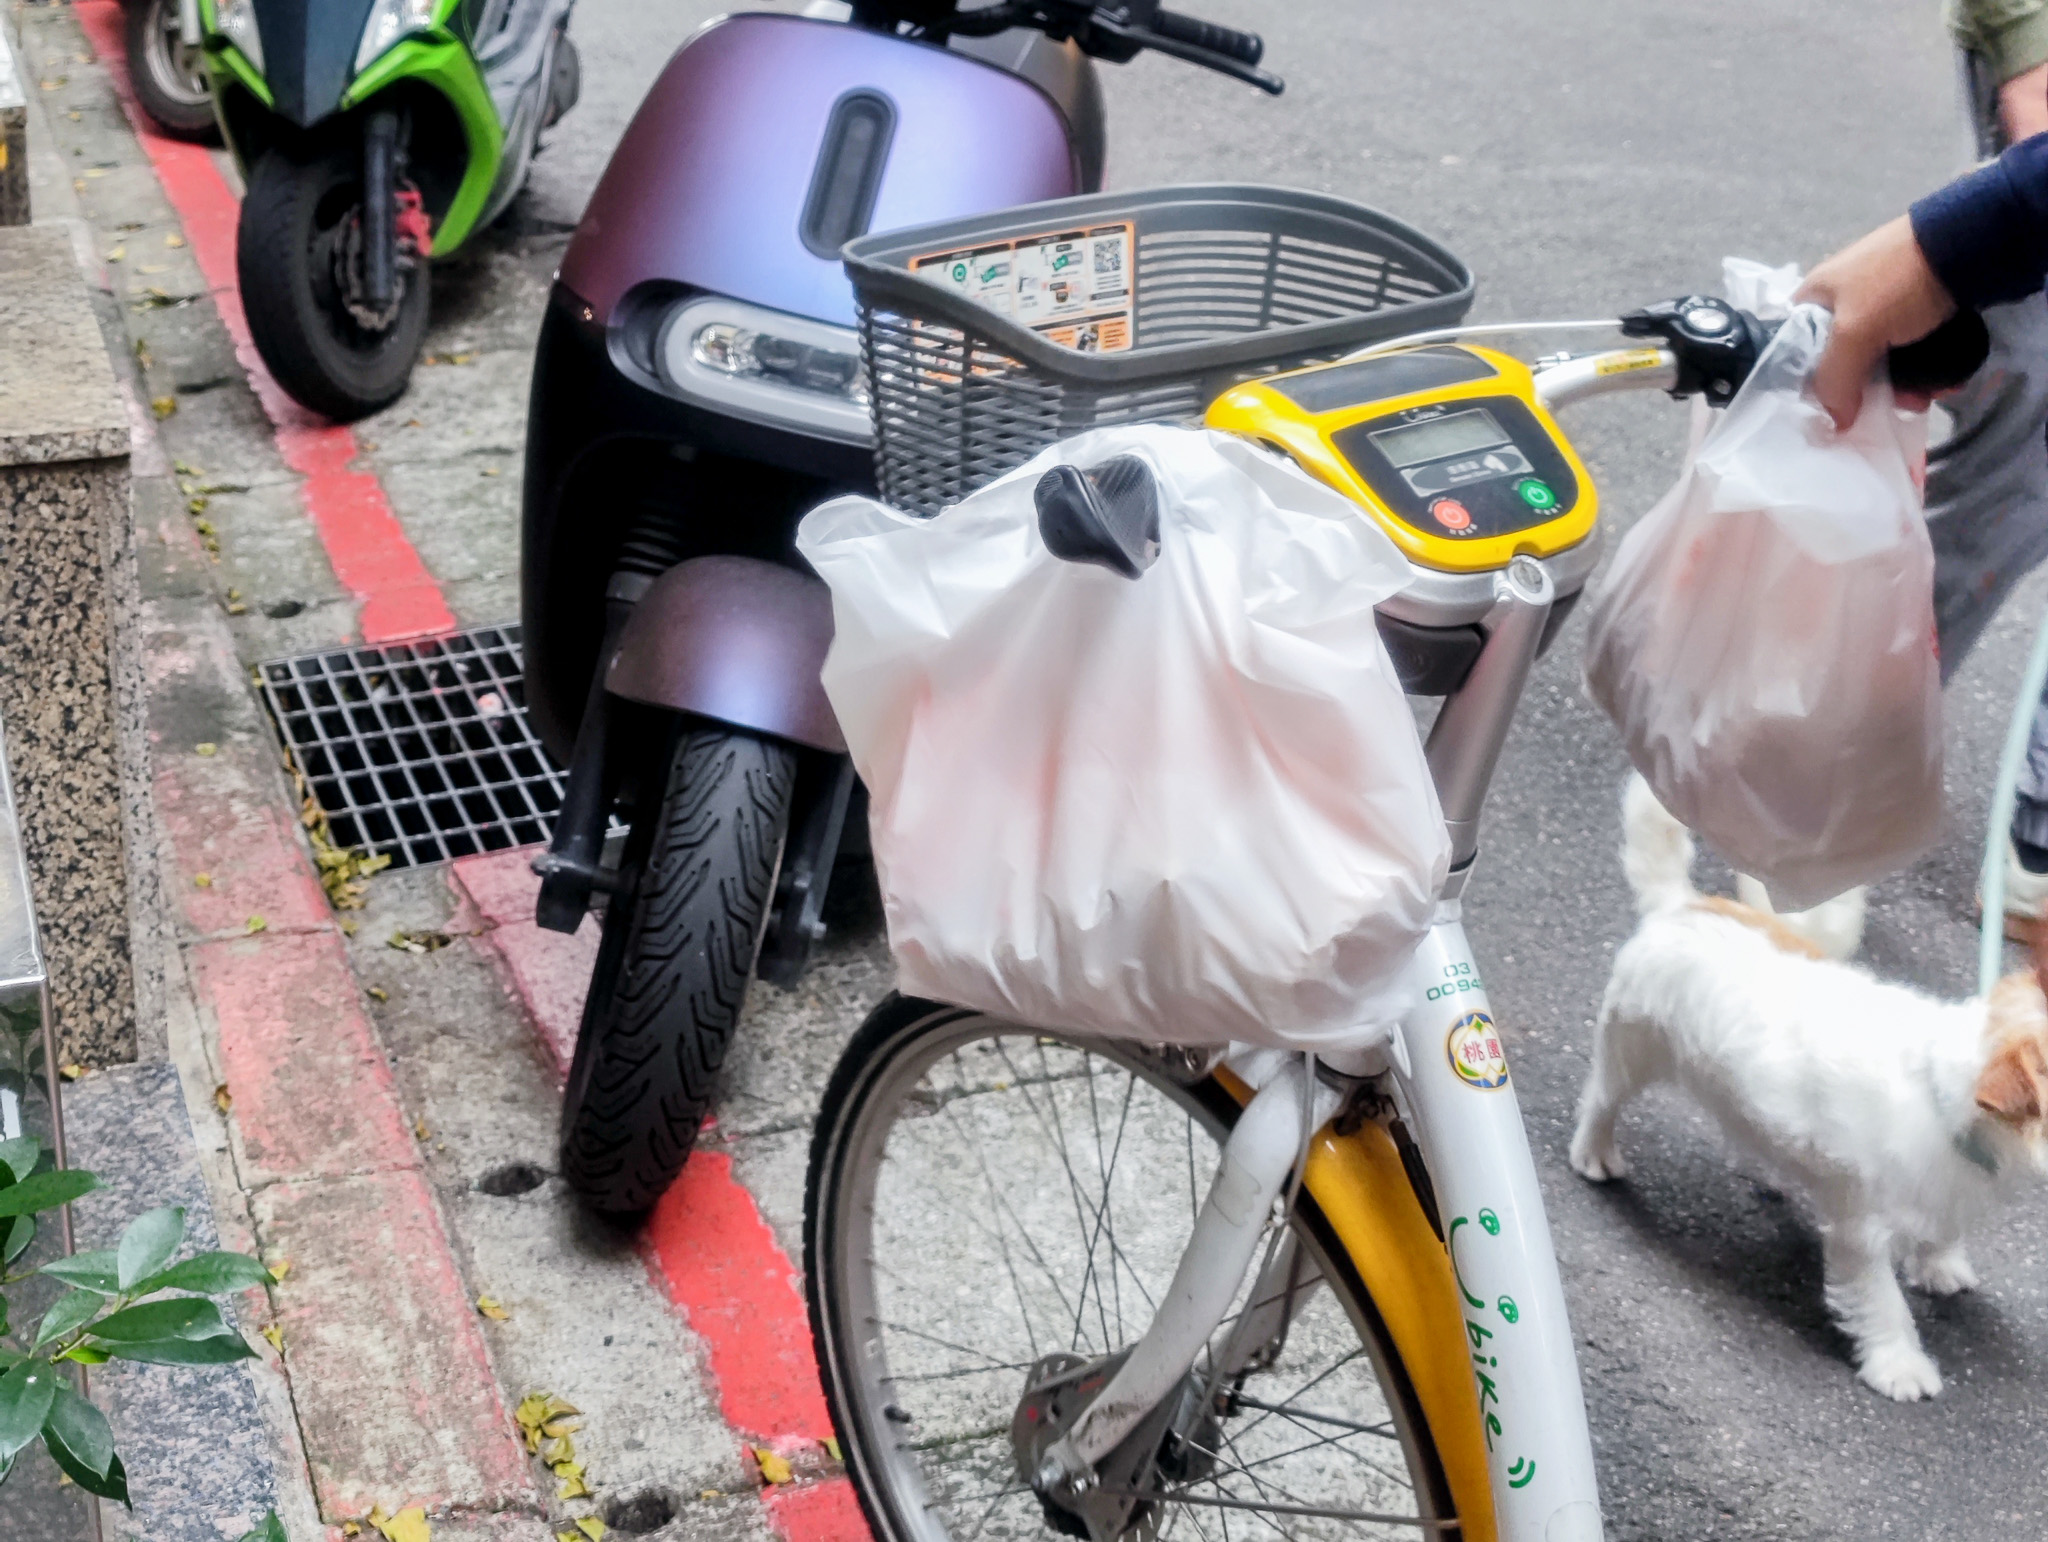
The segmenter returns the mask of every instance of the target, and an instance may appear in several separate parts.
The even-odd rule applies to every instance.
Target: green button
[[[1546,482],[1533,477],[1524,479],[1516,484],[1516,491],[1528,506],[1537,511],[1547,511],[1556,507],[1558,502],[1557,495]]]

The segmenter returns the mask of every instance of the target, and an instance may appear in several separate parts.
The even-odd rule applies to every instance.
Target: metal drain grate
[[[348,647],[261,664],[262,694],[286,745],[329,820],[334,843],[389,855],[394,866],[407,866],[546,841],[567,779],[533,735],[527,723],[520,630],[517,624],[485,627],[411,643]]]

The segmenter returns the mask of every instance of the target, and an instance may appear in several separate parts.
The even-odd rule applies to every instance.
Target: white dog
[[[1941,1377],[1922,1347],[1894,1268],[1902,1260],[1910,1283],[1934,1295],[1953,1294],[1977,1284],[1961,1241],[1968,1226],[2020,1180],[2048,1175],[2048,1010],[2040,972],[2008,975],[1988,997],[1947,1004],[1825,956],[1817,937],[1854,946],[1840,917],[1824,917],[1813,931],[1730,900],[1700,897],[1690,882],[1693,841],[1636,776],[1624,796],[1624,864],[1643,919],[1618,954],[1606,993],[1570,1153],[1573,1168],[1596,1183],[1627,1172],[1616,1143],[1615,1115],[1643,1087],[1665,1080],[1688,1089],[1738,1147],[1805,1191],[1820,1213],[1827,1306],[1852,1341],[1861,1380],[1889,1397],[1907,1402],[1938,1393]]]

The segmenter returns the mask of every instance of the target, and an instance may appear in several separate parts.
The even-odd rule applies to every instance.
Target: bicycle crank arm
[[[1413,1111],[1443,1224],[1475,1374],[1500,1542],[1599,1542],[1603,1534],[1591,1446],[1573,1337],[1527,1136],[1487,997],[1454,901],[1446,901],[1411,965],[1415,1006],[1401,1023],[1407,1061],[1395,1073]]]

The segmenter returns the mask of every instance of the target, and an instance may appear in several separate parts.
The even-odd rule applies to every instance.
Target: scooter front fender
[[[819,677],[834,632],[829,591],[818,579],[756,558],[708,555],[683,562],[661,575],[637,602],[606,670],[606,690],[620,698],[704,717],[830,753],[843,754],[847,747]]]

